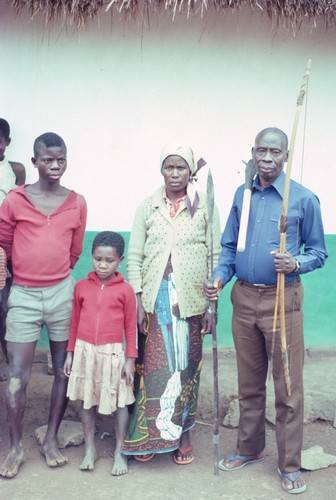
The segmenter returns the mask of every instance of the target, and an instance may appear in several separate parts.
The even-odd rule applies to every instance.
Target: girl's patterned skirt
[[[97,410],[101,414],[109,415],[115,411],[118,407],[124,407],[133,403],[135,399],[133,393],[132,387],[126,384],[126,380],[122,376],[122,371],[125,361],[125,354],[121,343],[108,344],[102,345],[93,345],[84,341],[77,339],[75,346],[72,369],[70,374],[67,395],[70,400],[83,400],[83,409],[89,409],[93,406],[98,406]]]

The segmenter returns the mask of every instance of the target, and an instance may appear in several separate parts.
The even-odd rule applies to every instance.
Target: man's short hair
[[[55,133],[49,132],[41,135],[35,139],[33,148],[34,154],[35,157],[37,155],[41,145],[43,145],[47,148],[54,147],[64,147],[66,150],[66,146],[64,140],[58,135]]]
[[[281,136],[285,146],[286,151],[288,148],[288,138],[287,134],[280,129],[276,127],[269,127],[260,131],[257,135],[255,139],[255,143],[262,137],[266,134],[269,133],[277,134],[277,135]]]

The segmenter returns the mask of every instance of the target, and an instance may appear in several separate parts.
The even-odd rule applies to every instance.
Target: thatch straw
[[[164,9],[172,13],[173,20],[178,12],[186,12],[187,16],[191,13],[202,15],[207,10],[212,8],[223,13],[230,12],[237,12],[244,7],[266,14],[273,25],[277,27],[281,24],[295,33],[299,30],[301,25],[306,22],[314,28],[318,20],[322,20],[327,28],[336,24],[336,0],[111,0],[11,0],[11,5],[19,12],[28,7],[32,19],[38,12],[44,15],[45,22],[48,26],[57,20],[78,27],[83,27],[88,24],[89,20],[96,17],[98,13],[106,13],[116,11],[124,15],[136,16],[139,8],[144,6],[148,11],[150,7]]]

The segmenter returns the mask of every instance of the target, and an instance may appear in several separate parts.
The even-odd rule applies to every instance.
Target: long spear
[[[214,460],[214,475],[219,475],[219,469],[218,464],[219,460],[219,453],[218,449],[219,441],[219,428],[218,424],[219,404],[218,375],[218,361],[217,338],[216,324],[217,322],[217,301],[209,301],[209,307],[211,312],[212,318],[211,332],[212,338],[213,368],[213,388],[214,406],[213,429]],[[211,171],[209,168],[208,172],[207,183],[207,204],[208,218],[210,229],[210,257],[211,277],[213,277],[214,264],[213,255],[213,233],[214,201],[214,189]]]
[[[247,162],[243,161],[246,166],[245,171],[245,182],[243,198],[241,218],[240,221],[239,232],[237,246],[237,251],[242,253],[245,249],[247,229],[249,216],[251,197],[252,191],[252,184],[254,176],[256,173],[256,168],[252,159]]]
[[[280,244],[279,249],[280,253],[286,253],[286,234],[288,225],[287,218],[291,171],[293,160],[295,142],[300,114],[304,98],[307,90],[311,64],[311,60],[309,58],[297,101],[296,110],[292,132],[290,143],[283,197],[282,210],[279,222],[280,238]],[[277,275],[277,280],[276,299],[274,312],[273,329],[273,340],[275,335],[278,313],[279,311],[281,348],[283,365],[287,394],[291,396],[291,383],[289,371],[289,366],[286,335],[285,312],[285,274],[280,271]],[[273,354],[272,352],[271,359]]]

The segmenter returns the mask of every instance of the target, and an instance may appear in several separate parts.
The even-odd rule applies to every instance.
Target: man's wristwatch
[[[295,267],[293,272],[298,272],[301,266],[300,262],[299,261],[295,259]]]

